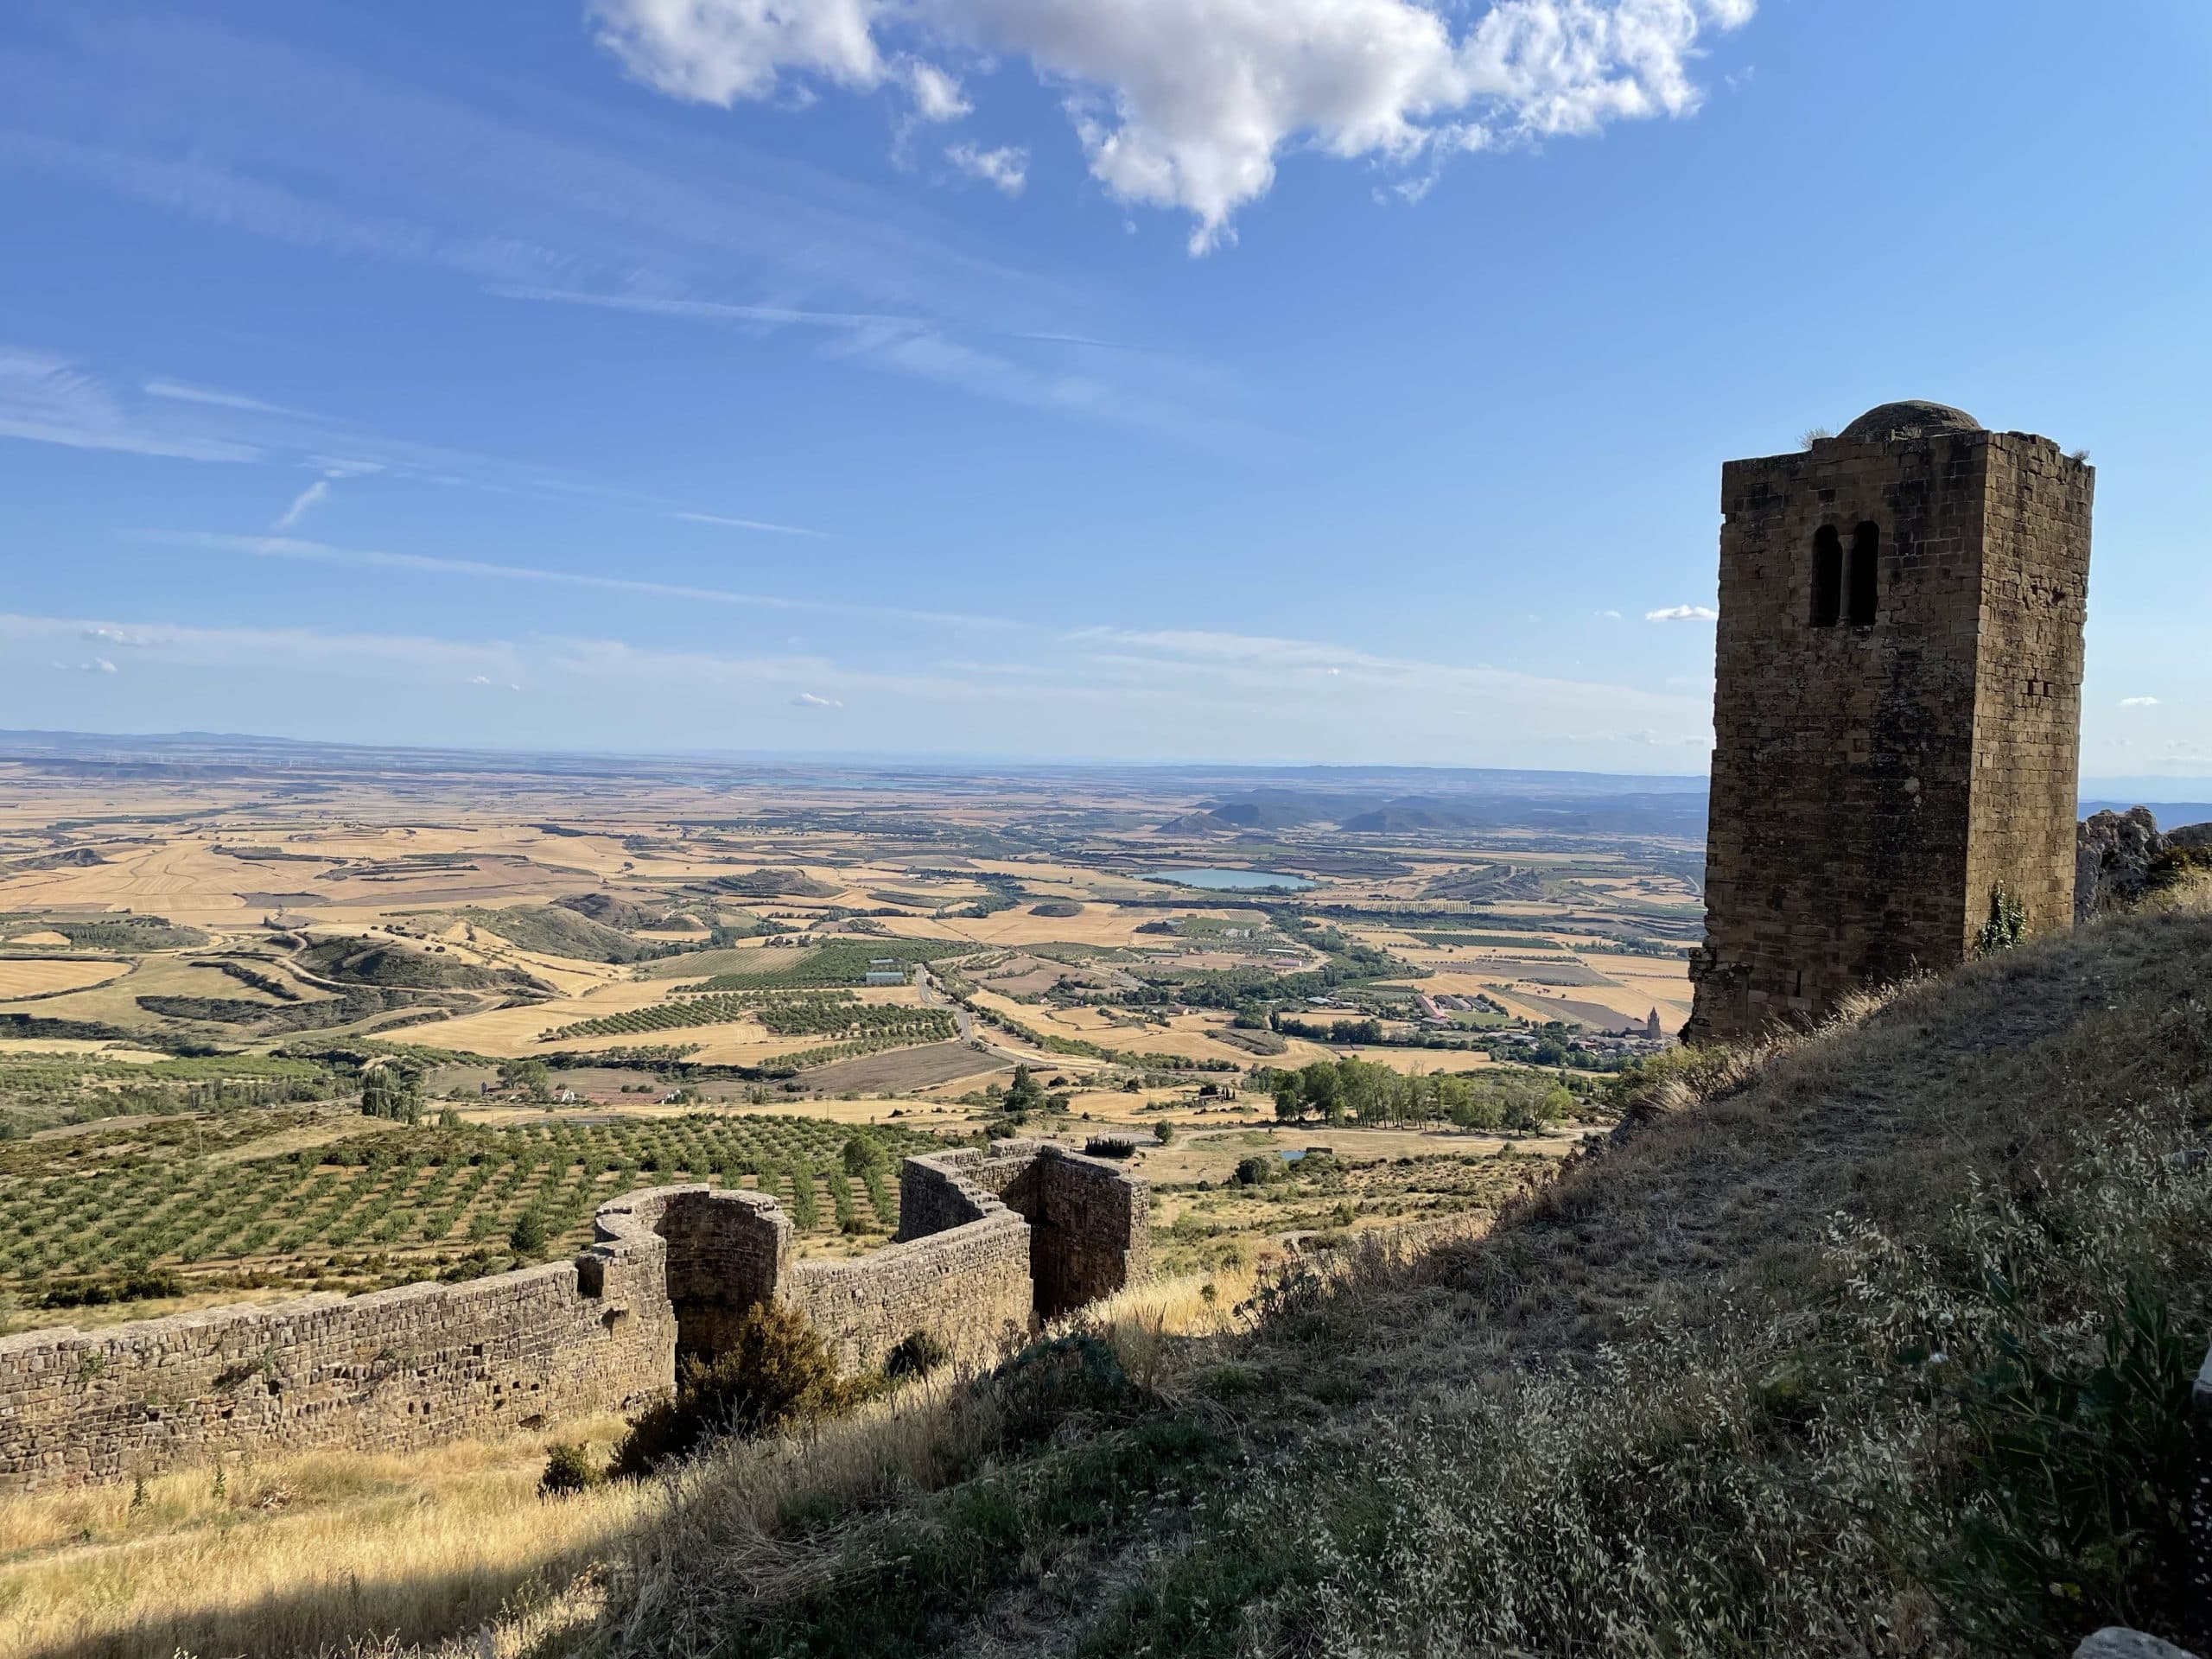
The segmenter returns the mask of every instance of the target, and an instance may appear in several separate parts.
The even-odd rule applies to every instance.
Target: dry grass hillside
[[[626,1655],[1873,1655],[2066,1652],[2084,1631],[2115,1621],[2177,1636],[2190,1381],[2211,1332],[2212,909],[2200,895],[2031,946],[1873,1002],[1832,1028],[1760,1055],[1681,1059],[1647,1080],[1632,1130],[1522,1198],[1487,1234],[1371,1251],[1330,1272],[1130,1301],[989,1380],[935,1379],[798,1441],[725,1445],[652,1493],[582,1577],[552,1569],[487,1628],[460,1613],[454,1653]],[[203,1651],[262,1650],[245,1611]]]

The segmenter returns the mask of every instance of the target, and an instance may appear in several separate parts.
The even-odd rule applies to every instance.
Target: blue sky
[[[1709,722],[1718,468],[1897,397],[1931,397],[2091,451],[2100,470],[2083,770],[2148,777],[2212,776],[2205,443],[2212,8],[2188,0],[2090,9],[2052,0],[814,0],[779,17],[740,0],[147,4],[17,0],[0,23],[0,725],[573,748],[766,750],[1702,770]]]

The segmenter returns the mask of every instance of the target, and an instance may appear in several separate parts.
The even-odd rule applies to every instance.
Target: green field
[[[590,1240],[592,1211],[607,1198],[634,1187],[708,1179],[775,1193],[802,1235],[880,1236],[896,1225],[896,1159],[942,1143],[895,1126],[866,1131],[887,1154],[882,1166],[849,1176],[840,1155],[854,1128],[789,1116],[709,1116],[492,1127],[389,1128],[344,1114],[277,1109],[183,1119],[0,1147],[0,1287],[28,1309],[223,1286],[283,1284],[348,1290],[435,1276],[461,1278],[570,1254]],[[275,1136],[308,1143],[252,1157],[256,1144]]]
[[[538,1040],[549,1043],[604,1035],[623,1035],[731,1023],[750,1015],[772,1035],[822,1035],[840,1039],[895,1039],[899,1042],[942,1041],[957,1034],[957,1019],[947,1011],[908,1006],[858,1003],[849,992],[804,993],[784,995],[740,992],[696,995],[569,1024],[544,1033]]]
[[[961,942],[903,939],[887,937],[846,939],[811,947],[762,947],[694,952],[654,963],[645,971],[647,978],[695,978],[702,974],[713,975],[692,988],[805,988],[861,985],[873,959],[890,957],[909,964],[974,954],[984,947]]]

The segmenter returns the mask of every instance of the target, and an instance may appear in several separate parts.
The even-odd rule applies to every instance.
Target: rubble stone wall
[[[925,1332],[960,1356],[984,1360],[1033,1332],[1039,1318],[1129,1282],[1149,1268],[1144,1186],[1112,1165],[1028,1141],[908,1160],[902,1171],[902,1232],[893,1243],[850,1261],[794,1261],[791,1223],[771,1197],[697,1185],[646,1189],[609,1200],[595,1215],[596,1242],[575,1259],[454,1285],[425,1283],[354,1297],[319,1295],[270,1305],[220,1307],[92,1332],[49,1328],[0,1338],[0,1492],[137,1476],[219,1458],[323,1447],[402,1452],[457,1438],[541,1428],[563,1417],[630,1406],[672,1386],[678,1351],[713,1353],[744,1311],[772,1297],[805,1313],[850,1371],[875,1369],[906,1337]]]
[[[349,1298],[327,1294],[266,1306],[220,1307],[98,1331],[44,1330],[0,1338],[0,1491],[120,1478],[218,1458],[327,1446],[397,1452],[456,1438],[537,1427],[564,1416],[624,1405],[671,1386],[677,1325],[665,1290],[665,1245],[656,1235],[619,1228],[579,1259],[452,1285],[425,1283]]]

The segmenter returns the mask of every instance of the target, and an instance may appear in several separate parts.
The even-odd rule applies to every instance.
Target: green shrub
[[[884,1368],[887,1376],[894,1378],[926,1374],[950,1362],[952,1351],[942,1339],[928,1331],[917,1330],[895,1345],[886,1358]]]
[[[1989,915],[1976,936],[1973,952],[1977,957],[1988,957],[2015,948],[2025,936],[2026,917],[2024,905],[2000,884],[1991,890]]]
[[[586,1447],[579,1443],[557,1443],[550,1447],[547,1463],[539,1484],[540,1497],[549,1497],[564,1496],[584,1491],[602,1484],[607,1476],[591,1459]]]
[[[2034,1652],[2069,1645],[2081,1633],[2083,1607],[2121,1610],[2146,1624],[2184,1595],[2190,1574],[2189,1477],[2208,1452],[2190,1399],[2202,1348],[2177,1332],[2167,1305],[2139,1281],[2104,1328],[2101,1354],[2090,1363],[2055,1363],[2013,1336],[1999,1334],[1995,1362],[1966,1378],[1956,1394],[1974,1498],[1961,1514],[1949,1504],[1925,1503],[1924,1518],[1937,1543],[1926,1576],[1961,1630],[1993,1650]]]
[[[1281,1160],[1270,1154],[1253,1154],[1240,1159],[1235,1168],[1234,1179],[1240,1185],[1264,1185],[1279,1179],[1282,1169]]]
[[[524,1211],[515,1222],[510,1234],[510,1245],[516,1254],[527,1256],[543,1249],[548,1242],[549,1231],[545,1217],[541,1211],[533,1209]]]
[[[1001,1417],[1001,1446],[1011,1448],[1046,1439],[1072,1414],[1084,1413],[1116,1419],[1131,1417],[1147,1397],[1129,1377],[1113,1349],[1098,1337],[1081,1332],[1027,1347],[972,1385],[976,1392],[997,1406]]]
[[[632,1421],[628,1433],[616,1448],[610,1472],[616,1478],[639,1478],[674,1459],[688,1455],[716,1434],[752,1437],[842,1412],[865,1398],[866,1389],[839,1377],[836,1362],[821,1338],[798,1313],[778,1304],[764,1302],[748,1310],[736,1326],[730,1346],[709,1363],[687,1357],[681,1364],[677,1392],[652,1402]]]

